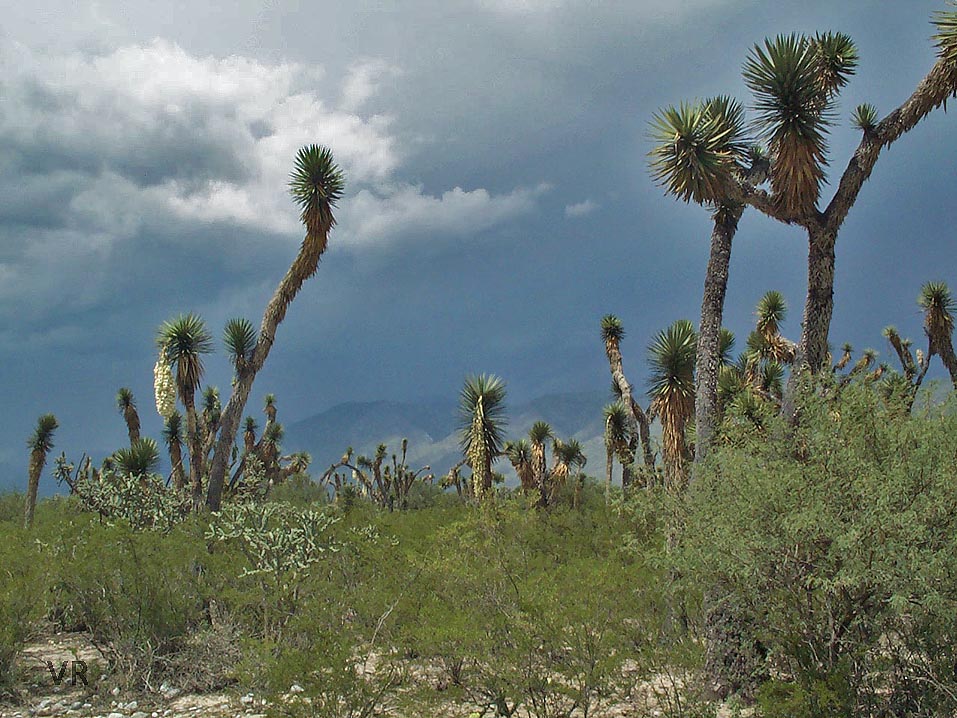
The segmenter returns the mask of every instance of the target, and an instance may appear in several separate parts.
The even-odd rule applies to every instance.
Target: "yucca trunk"
[[[128,404],[124,409],[123,413],[125,422],[127,426],[130,446],[133,446],[140,438],[140,422],[136,408],[132,404]]]
[[[614,447],[606,441],[606,466],[605,489],[605,494],[606,504],[610,501],[613,473]]]
[[[798,349],[797,369],[802,362],[814,372],[821,370],[827,351],[827,338],[833,311],[833,292],[836,237],[863,185],[872,172],[882,150],[897,140],[936,108],[942,106],[957,90],[957,70],[945,59],[939,59],[908,99],[899,107],[886,116],[875,128],[864,132],[864,136],[840,179],[837,191],[825,211],[809,222],[802,222],[808,230],[809,247],[808,268],[808,287],[802,336]]]
[[[187,428],[187,444],[190,456],[189,478],[194,508],[198,508],[202,503],[202,483],[204,471],[204,461],[203,440],[192,394],[186,394],[182,398],[186,412]]]
[[[681,410],[676,411],[669,408],[662,411],[660,415],[662,426],[662,455],[666,479],[666,486],[670,489],[677,490],[683,488],[687,477],[686,466],[689,453],[685,439],[685,431],[687,420],[687,415]]]
[[[183,465],[182,452],[181,444],[177,441],[169,443],[169,453],[172,466],[172,478],[174,488],[178,491],[182,491],[186,483],[186,477]]]
[[[532,442],[531,445],[534,480],[536,486],[539,492],[539,503],[543,506],[548,504],[548,483],[545,446],[544,443]]]
[[[239,369],[231,396],[222,414],[219,434],[210,468],[207,501],[208,508],[214,512],[220,509],[224,482],[229,460],[243,414],[255,377],[262,367],[272,347],[278,326],[283,320],[290,304],[300,290],[304,282],[316,272],[320,258],[327,246],[327,232],[308,233],[301,246],[299,253],[274,293],[265,310],[260,330],[259,338],[251,359]]]
[[[535,491],[536,485],[533,468],[530,463],[526,461],[519,464],[516,468],[516,472],[520,480],[522,492],[526,496],[531,494]]]
[[[37,450],[31,451],[28,469],[28,485],[25,503],[24,526],[29,529],[32,525],[37,501],[39,481],[47,458],[45,451]]]
[[[940,357],[942,362],[948,371],[955,389],[957,389],[957,358],[950,336],[946,336],[939,337],[935,344],[936,351]]]
[[[613,381],[618,388],[623,404],[629,412],[632,420],[637,427],[643,451],[644,464],[653,471],[655,463],[651,448],[649,419],[633,397],[631,384],[627,380],[623,371],[623,363],[619,345],[617,341],[605,341],[606,352]]]
[[[836,231],[830,231],[825,228],[816,228],[809,230],[808,271],[807,292],[801,338],[797,353],[796,363],[799,362],[813,373],[819,372],[824,365],[827,357],[827,347],[829,328],[833,312],[833,291],[835,271],[835,251]]]
[[[714,216],[710,255],[705,278],[697,347],[695,414],[696,424],[696,439],[695,462],[702,462],[707,455],[714,432],[718,414],[718,394],[717,389],[720,358],[720,334],[723,318],[723,311],[729,274],[732,241],[744,209],[743,205],[736,204],[720,208]]]

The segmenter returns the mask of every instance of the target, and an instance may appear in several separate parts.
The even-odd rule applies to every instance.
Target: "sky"
[[[611,312],[623,320],[625,368],[634,384],[644,388],[646,348],[656,332],[677,318],[698,319],[710,229],[708,212],[667,198],[648,173],[649,119],[661,106],[726,93],[751,104],[739,70],[752,44],[779,33],[839,30],[852,35],[862,55],[859,71],[840,99],[840,122],[832,129],[829,178],[838,178],[860,137],[848,120],[857,103],[872,102],[884,114],[906,99],[935,61],[930,18],[944,0],[775,2],[748,0],[591,0],[421,0],[337,3],[276,0],[227,3],[115,1],[69,4],[57,0],[3,1],[0,35],[0,399],[0,486],[25,482],[26,441],[39,414],[53,411],[60,421],[54,453],[102,455],[124,444],[127,431],[113,399],[119,386],[133,388],[146,434],[160,435],[151,395],[156,330],[163,321],[186,311],[200,314],[218,338],[227,319],[244,315],[258,326],[265,303],[297,251],[303,232],[285,186],[297,148],[313,142],[329,146],[346,174],[347,186],[321,267],[294,302],[249,403],[257,413],[263,393],[275,392],[283,421],[293,422],[345,401],[398,400],[456,395],[467,373],[492,372],[505,378],[512,400],[609,386],[598,323]],[[832,343],[876,348],[891,359],[880,329],[893,322],[905,336],[922,340],[916,295],[925,280],[957,281],[955,177],[957,133],[953,115],[938,111],[884,153],[839,236]],[[744,342],[758,298],[769,289],[781,290],[791,306],[785,333],[797,339],[806,281],[806,241],[800,230],[776,224],[748,211],[735,238],[725,322]],[[207,382],[229,389],[229,366],[221,347],[206,359]]]

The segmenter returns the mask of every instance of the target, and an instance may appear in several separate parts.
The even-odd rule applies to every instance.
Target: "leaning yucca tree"
[[[859,105],[852,119],[863,135],[828,204],[822,210],[819,195],[827,160],[827,133],[834,120],[836,95],[855,71],[859,55],[849,36],[839,33],[779,36],[753,48],[743,69],[744,80],[754,94],[757,116],[753,126],[757,138],[766,142],[768,150],[767,175],[756,161],[743,173],[739,156],[724,146],[731,131],[708,116],[712,101],[660,111],[652,123],[657,145],[651,154],[654,176],[674,196],[715,209],[717,234],[722,210],[727,221],[717,244],[713,243],[702,313],[702,349],[699,360],[697,459],[706,455],[713,425],[717,372],[712,370],[715,323],[714,309],[723,298],[720,288],[728,273],[722,269],[742,206],[750,206],[778,221],[803,227],[808,237],[808,285],[797,365],[818,372],[827,357],[827,340],[832,312],[836,237],[882,151],[957,92],[957,11],[942,11],[935,14],[938,61],[903,104],[880,120],[873,105]],[[760,187],[770,177],[770,192]]]
[[[687,320],[678,320],[658,334],[649,348],[649,361],[652,371],[649,394],[652,399],[651,413],[659,418],[662,426],[662,456],[667,487],[675,489],[681,488],[687,476],[686,468],[689,452],[685,436],[687,425],[694,415],[695,384],[694,379],[697,337],[692,323]]]
[[[492,485],[492,463],[502,454],[504,441],[505,415],[505,384],[498,376],[482,375],[467,377],[460,394],[459,415],[459,426],[460,444],[465,458],[472,470],[472,488],[476,498],[482,500],[490,496]]]
[[[190,457],[189,477],[194,507],[198,508],[202,501],[202,483],[204,475],[204,460],[205,454],[201,429],[197,416],[195,401],[195,394],[200,384],[204,371],[202,355],[212,352],[212,339],[202,318],[194,314],[186,314],[164,323],[159,329],[156,341],[160,349],[160,359],[175,369],[175,381],[177,394],[185,409],[187,426],[186,431],[187,444]]]
[[[615,392],[620,397],[622,405],[628,413],[631,432],[639,437],[642,446],[644,463],[649,471],[654,472],[654,455],[651,449],[649,419],[633,396],[632,386],[624,374],[620,343],[625,334],[622,322],[614,315],[609,314],[602,318],[600,326]]]
[[[116,398],[117,408],[123,416],[128,430],[128,435],[131,447],[140,437],[140,420],[138,414],[134,397],[130,388],[123,387],[118,390]]]
[[[37,499],[39,480],[46,462],[49,452],[53,447],[53,435],[58,426],[57,418],[52,414],[46,414],[39,417],[36,428],[27,443],[30,453],[28,469],[28,486],[25,504],[24,525],[27,529],[32,525]]]
[[[955,389],[957,389],[957,360],[952,341],[952,336],[954,329],[954,312],[956,305],[947,284],[941,282],[927,282],[922,288],[917,302],[925,312],[924,329],[928,339],[928,361],[933,355],[938,355],[950,374]]]
[[[327,248],[329,233],[335,225],[333,210],[343,194],[345,185],[343,173],[335,163],[330,149],[317,145],[312,145],[299,150],[290,179],[290,191],[300,210],[300,218],[307,230],[299,252],[265,309],[258,336],[254,344],[241,341],[234,356],[235,380],[232,393],[220,419],[220,432],[211,463],[206,505],[215,512],[220,509],[226,473],[239,426],[255,377],[262,368],[274,343],[277,329],[287,313],[288,308],[306,280],[315,274],[321,257]]]

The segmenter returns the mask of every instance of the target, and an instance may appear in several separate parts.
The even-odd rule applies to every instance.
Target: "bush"
[[[716,448],[687,497],[686,514],[674,565],[684,579],[713,592],[713,600],[734,602],[767,652],[769,669],[777,679],[761,691],[762,707],[768,715],[822,716],[854,714],[879,716],[942,715],[957,711],[957,651],[952,641],[957,629],[957,419],[953,404],[932,408],[915,417],[908,416],[865,385],[851,385],[835,400],[810,395],[803,400],[798,427],[792,429],[777,419],[764,419],[763,431],[735,432],[732,443]]]
[[[205,553],[205,545],[194,527],[178,528],[165,535],[152,532],[136,532],[127,525],[99,525],[91,523],[67,538],[53,551],[55,564],[52,605],[62,625],[85,628],[93,641],[109,659],[111,667],[126,685],[150,688],[168,674],[176,656],[187,644],[187,639],[197,630],[209,624],[202,559]]]

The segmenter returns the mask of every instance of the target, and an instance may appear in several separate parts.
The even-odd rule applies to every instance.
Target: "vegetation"
[[[957,90],[957,11],[936,14],[938,61],[910,99],[882,120],[869,104],[853,113],[864,138],[825,210],[818,209],[836,96],[856,70],[857,50],[841,33],[779,36],[753,48],[742,73],[755,98],[756,121],[747,126],[742,107],[730,96],[664,109],[654,119],[653,175],[675,197],[709,207],[715,222],[700,325],[677,319],[656,335],[648,348],[647,411],[623,370],[624,323],[612,314],[599,323],[614,399],[602,410],[605,476],[593,480],[580,438],[560,436],[545,419],[532,423],[527,438],[507,439],[506,384],[495,375],[468,376],[460,393],[458,437],[462,458],[435,487],[431,467],[411,468],[405,438],[394,454],[383,443],[368,457],[349,449],[313,483],[308,453],[283,454],[278,398],[264,396],[265,426],[246,416],[241,449],[235,443],[249,394],[291,303],[324,254],[345,182],[328,149],[314,145],[299,150],[289,185],[307,236],[266,309],[259,332],[245,318],[228,321],[222,337],[235,375],[225,408],[216,387],[200,385],[214,338],[199,315],[182,314],[158,328],[154,388],[172,473],[159,475],[160,444],[141,433],[135,398],[127,387],[115,396],[130,442],[102,460],[56,458],[54,475],[70,492],[37,505],[38,485],[59,424],[52,414],[42,415],[31,438],[26,498],[0,496],[0,689],[16,695],[20,652],[31,633],[51,628],[87,633],[107,664],[92,692],[121,688],[149,693],[168,680],[195,690],[254,690],[270,696],[272,709],[285,715],[356,716],[454,714],[538,718],[611,716],[623,706],[670,716],[714,715],[717,698],[750,702],[757,716],[932,716],[957,714],[957,466],[957,394],[929,393],[923,383],[933,357],[939,357],[957,391],[953,296],[945,282],[927,282],[919,292],[926,351],[888,326],[884,331],[901,371],[845,344],[836,362],[828,351],[836,235],[881,152]],[[721,325],[732,239],[746,205],[808,232],[809,278],[800,342],[783,336],[788,304],[774,289],[760,297],[744,351],[734,358],[735,336]],[[505,456],[520,481],[513,490],[493,467]],[[650,429],[655,420],[662,430],[656,447]],[[613,481],[615,460],[621,465],[621,487]]]
[[[957,33],[954,10],[935,13],[937,62],[905,102],[880,120],[873,105],[858,106],[852,117],[863,135],[826,208],[818,205],[828,159],[827,136],[836,116],[836,97],[857,69],[858,52],[851,38],[839,32],[818,33],[813,36],[781,35],[754,46],[743,67],[743,78],[753,95],[756,118],[748,128],[742,107],[733,99],[725,96],[661,109],[652,119],[652,134],[656,143],[650,154],[653,177],[674,197],[706,206],[712,211],[714,226],[702,305],[696,393],[697,398],[698,460],[706,458],[717,411],[718,344],[733,236],[746,205],[773,219],[804,228],[808,239],[808,285],[797,364],[818,373],[826,364],[828,334],[832,315],[836,237],[882,151],[957,92]],[[770,192],[761,188],[770,181]]]

